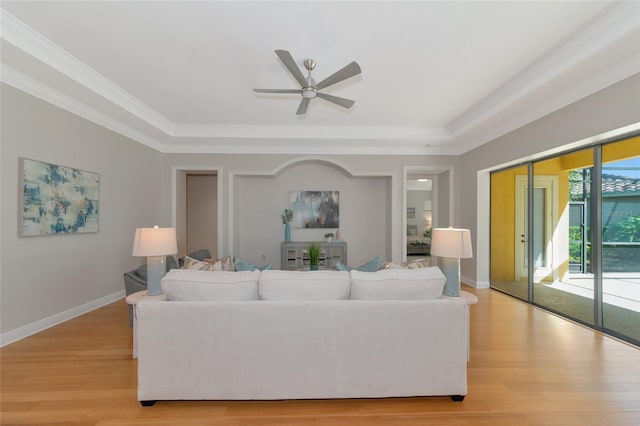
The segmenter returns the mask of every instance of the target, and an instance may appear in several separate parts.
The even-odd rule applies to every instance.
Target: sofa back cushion
[[[182,269],[170,270],[161,282],[162,288],[169,301],[220,301],[253,300],[258,300],[258,281],[259,271],[227,272],[229,271],[207,271]]]
[[[376,300],[411,300],[436,299],[441,296],[446,279],[438,267],[428,267],[416,269],[387,269],[374,272],[363,272],[355,270],[351,270],[351,299]]]
[[[349,272],[343,271],[297,271],[265,270],[260,273],[258,285],[260,299],[269,300],[332,300],[349,299],[350,287],[350,279]]]

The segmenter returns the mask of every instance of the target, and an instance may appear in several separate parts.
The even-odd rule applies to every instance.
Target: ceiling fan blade
[[[336,104],[345,108],[349,108],[355,104],[355,101],[348,99],[322,93],[317,92],[316,96]]]
[[[255,92],[260,93],[294,93],[299,94],[303,93],[301,89],[253,89]]]
[[[359,65],[354,61],[344,67],[322,81],[316,85],[316,89],[319,90],[347,79],[361,73],[361,69]]]
[[[296,115],[301,115],[306,113],[310,100],[310,98],[303,98],[300,104],[296,113]]]
[[[275,52],[287,68],[293,77],[297,80],[301,87],[305,87],[309,85],[308,84],[299,68],[296,64],[294,60],[289,52],[284,50],[276,50]]]

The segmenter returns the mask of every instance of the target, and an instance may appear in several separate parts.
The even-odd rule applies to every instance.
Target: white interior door
[[[557,194],[558,180],[556,176],[534,176],[533,211],[534,233],[533,237],[534,282],[539,282],[547,277],[556,278],[556,273],[553,260],[553,251],[554,247],[553,236],[553,228],[557,222]],[[528,229],[527,225],[528,199],[527,195],[528,187],[527,176],[516,176],[516,188],[515,271],[515,281],[528,278]]]

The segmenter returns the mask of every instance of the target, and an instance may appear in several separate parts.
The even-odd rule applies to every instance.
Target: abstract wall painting
[[[293,211],[293,218],[291,222],[291,227],[297,229],[322,228],[339,228],[339,191],[293,191],[289,193],[290,205]]]
[[[98,233],[99,217],[99,174],[24,158],[20,158],[20,205],[19,236],[33,236],[90,233]]]

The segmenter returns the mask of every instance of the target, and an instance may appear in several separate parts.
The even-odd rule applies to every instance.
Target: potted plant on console
[[[313,242],[309,247],[308,252],[309,258],[310,270],[318,270],[318,262],[320,255],[320,245],[315,242]]]
[[[327,243],[331,243],[334,237],[334,234],[332,233],[326,233],[324,236],[327,242]]]

